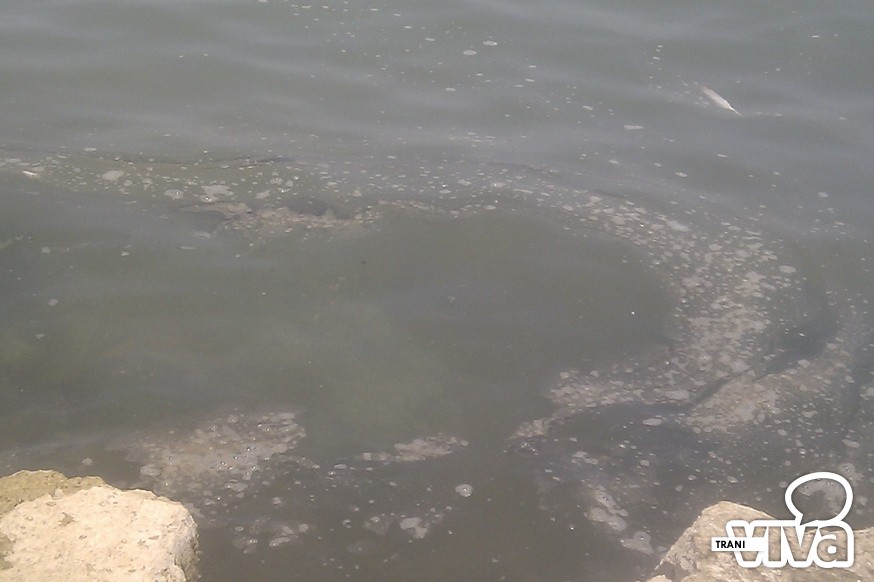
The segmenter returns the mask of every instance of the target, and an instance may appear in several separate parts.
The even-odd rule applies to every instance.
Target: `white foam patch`
[[[289,453],[305,435],[304,429],[297,424],[294,413],[289,412],[274,412],[265,414],[235,414],[207,421],[192,430],[183,432],[169,431],[161,438],[140,437],[128,449],[128,459],[141,464],[140,474],[144,481],[158,494],[189,503],[199,510],[222,504],[224,500],[245,497],[248,490],[259,486],[259,479],[270,465],[287,457]]]
[[[394,452],[366,452],[361,454],[356,458],[365,461],[387,462],[391,463],[402,462],[413,462],[442,457],[467,447],[468,441],[452,436],[440,434],[432,436],[417,438],[407,443],[398,443],[393,446]]]
[[[100,176],[103,180],[111,182],[116,182],[120,178],[125,175],[125,172],[120,170],[111,170],[106,172]]]

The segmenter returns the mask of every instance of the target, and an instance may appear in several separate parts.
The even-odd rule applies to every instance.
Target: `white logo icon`
[[[849,568],[854,562],[854,533],[843,520],[849,512],[853,501],[853,492],[850,484],[843,476],[829,472],[816,472],[796,478],[787,488],[784,496],[786,507],[794,516],[794,520],[731,520],[725,525],[727,537],[711,537],[711,551],[733,552],[738,565],[744,568],[755,568],[761,566],[776,568],[788,565],[795,568],[804,568],[814,564],[823,568]],[[814,480],[826,480],[835,482],[841,486],[845,493],[845,501],[841,510],[835,517],[828,519],[806,519],[802,511],[798,510],[791,497],[799,486]],[[812,536],[804,536],[808,529],[814,529]],[[743,532],[742,536],[737,535],[739,530]]]

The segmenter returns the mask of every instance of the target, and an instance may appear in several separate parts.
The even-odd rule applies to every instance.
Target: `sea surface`
[[[856,488],[851,523],[874,526],[874,318],[874,244],[874,4],[866,1],[739,0],[731,3],[627,0],[290,2],[281,0],[0,2],[0,475],[31,467],[99,475],[116,486],[146,488],[187,504],[200,521],[203,580],[408,580],[629,581],[647,577],[666,549],[706,505],[727,498],[784,516],[783,490],[797,475],[815,470],[841,472]],[[840,504],[826,487],[807,492],[813,505]]]

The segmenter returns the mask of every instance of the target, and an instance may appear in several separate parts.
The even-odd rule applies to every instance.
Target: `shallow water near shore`
[[[327,565],[341,573],[361,560],[372,568],[410,543],[402,531],[356,539],[334,521],[358,504],[357,519],[426,520],[428,532],[468,501],[454,489],[472,481],[477,500],[495,487],[496,504],[532,503],[526,494],[503,492],[504,484],[521,478],[503,468],[506,442],[519,423],[551,410],[539,390],[567,366],[591,366],[665,342],[661,321],[670,304],[658,278],[632,248],[595,231],[568,228],[560,217],[507,199],[487,208],[413,207],[397,203],[368,204],[372,220],[311,217],[315,221],[273,233],[215,212],[194,212],[161,194],[158,200],[65,192],[48,170],[31,179],[20,169],[4,174],[8,205],[4,270],[11,275],[7,307],[4,441],[16,444],[7,467],[47,463],[75,472],[95,470],[189,503],[202,519],[207,556],[213,543],[262,553],[293,542],[320,548],[314,565],[294,557],[303,580]],[[448,464],[397,470],[394,465],[422,465],[450,453],[464,457]],[[412,440],[407,456],[379,453]],[[223,168],[228,183],[245,176],[247,169]],[[498,511],[486,505],[461,519],[491,521],[475,514]],[[283,164],[272,167],[302,175],[306,168]],[[375,461],[378,479],[359,465]],[[473,559],[460,570],[489,568]],[[496,542],[495,552],[504,552],[510,539]],[[416,564],[401,560],[398,576]],[[450,537],[441,553],[459,543]]]
[[[856,492],[850,523],[869,527],[874,483],[872,204],[872,83],[868,37],[874,15],[868,3],[740,3],[718,8],[638,2],[538,3],[453,2],[418,6],[396,3],[302,5],[274,0],[179,4],[148,0],[134,3],[0,3],[0,93],[5,111],[0,127],[0,472],[35,467],[102,476],[114,485],[147,488],[187,504],[200,523],[204,580],[633,580],[645,578],[666,548],[707,504],[726,498],[784,516],[783,489],[802,472],[832,470],[847,476]],[[826,490],[805,500],[827,508],[837,502]]]
[[[828,466],[852,476],[863,500],[869,479],[866,440],[870,330],[862,291],[867,280],[851,253],[823,264],[805,250],[713,214],[706,204],[675,213],[594,192],[572,190],[538,170],[442,166],[459,188],[423,202],[364,185],[329,168],[282,160],[168,163],[50,155],[41,159],[5,158],[2,175],[8,202],[2,253],[7,280],[4,344],[4,465],[8,468],[50,466],[74,473],[96,472],[120,485],[145,487],[187,504],[201,523],[207,577],[226,580],[259,571],[258,577],[317,576],[405,579],[424,570],[426,578],[528,576],[558,579],[584,572],[593,579],[642,576],[700,508],[724,496],[779,509],[779,483],[806,467]],[[762,480],[757,468],[764,459],[783,467]],[[864,504],[854,518],[867,523]]]

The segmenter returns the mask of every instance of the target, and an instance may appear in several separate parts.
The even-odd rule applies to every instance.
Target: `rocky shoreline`
[[[828,569],[813,565],[807,568],[794,568],[787,566],[780,568],[761,567],[748,569],[740,567],[736,561],[733,552],[711,552],[711,537],[726,536],[725,525],[729,520],[771,520],[776,519],[765,513],[744,505],[723,501],[704,509],[692,525],[686,529],[665,555],[651,577],[645,582],[706,582],[710,581],[739,582],[791,581],[796,582],[833,581],[853,581],[874,580],[874,528],[854,530],[855,558],[850,568],[834,568]],[[810,542],[814,530],[808,529],[805,541]]]
[[[121,582],[131,581],[189,582],[198,579],[197,533],[194,518],[182,504],[143,490],[125,491],[109,486],[99,477],[67,477],[55,471],[21,471],[0,479],[0,581],[56,580]],[[725,535],[725,523],[733,518],[749,521],[774,518],[756,509],[723,500],[705,509],[695,521],[673,544],[647,582],[702,582],[714,580],[741,582],[767,581],[874,580],[874,528],[855,530],[855,560],[850,568],[825,569],[815,566],[804,569],[786,567],[778,569],[764,568],[745,569],[738,566],[732,552],[711,552],[710,538]]]
[[[142,490],[123,491],[108,485],[98,477],[68,478],[56,471],[21,471],[0,479],[0,581],[33,581],[64,580],[70,582],[185,582],[197,579],[197,534],[194,519],[184,505]]]

